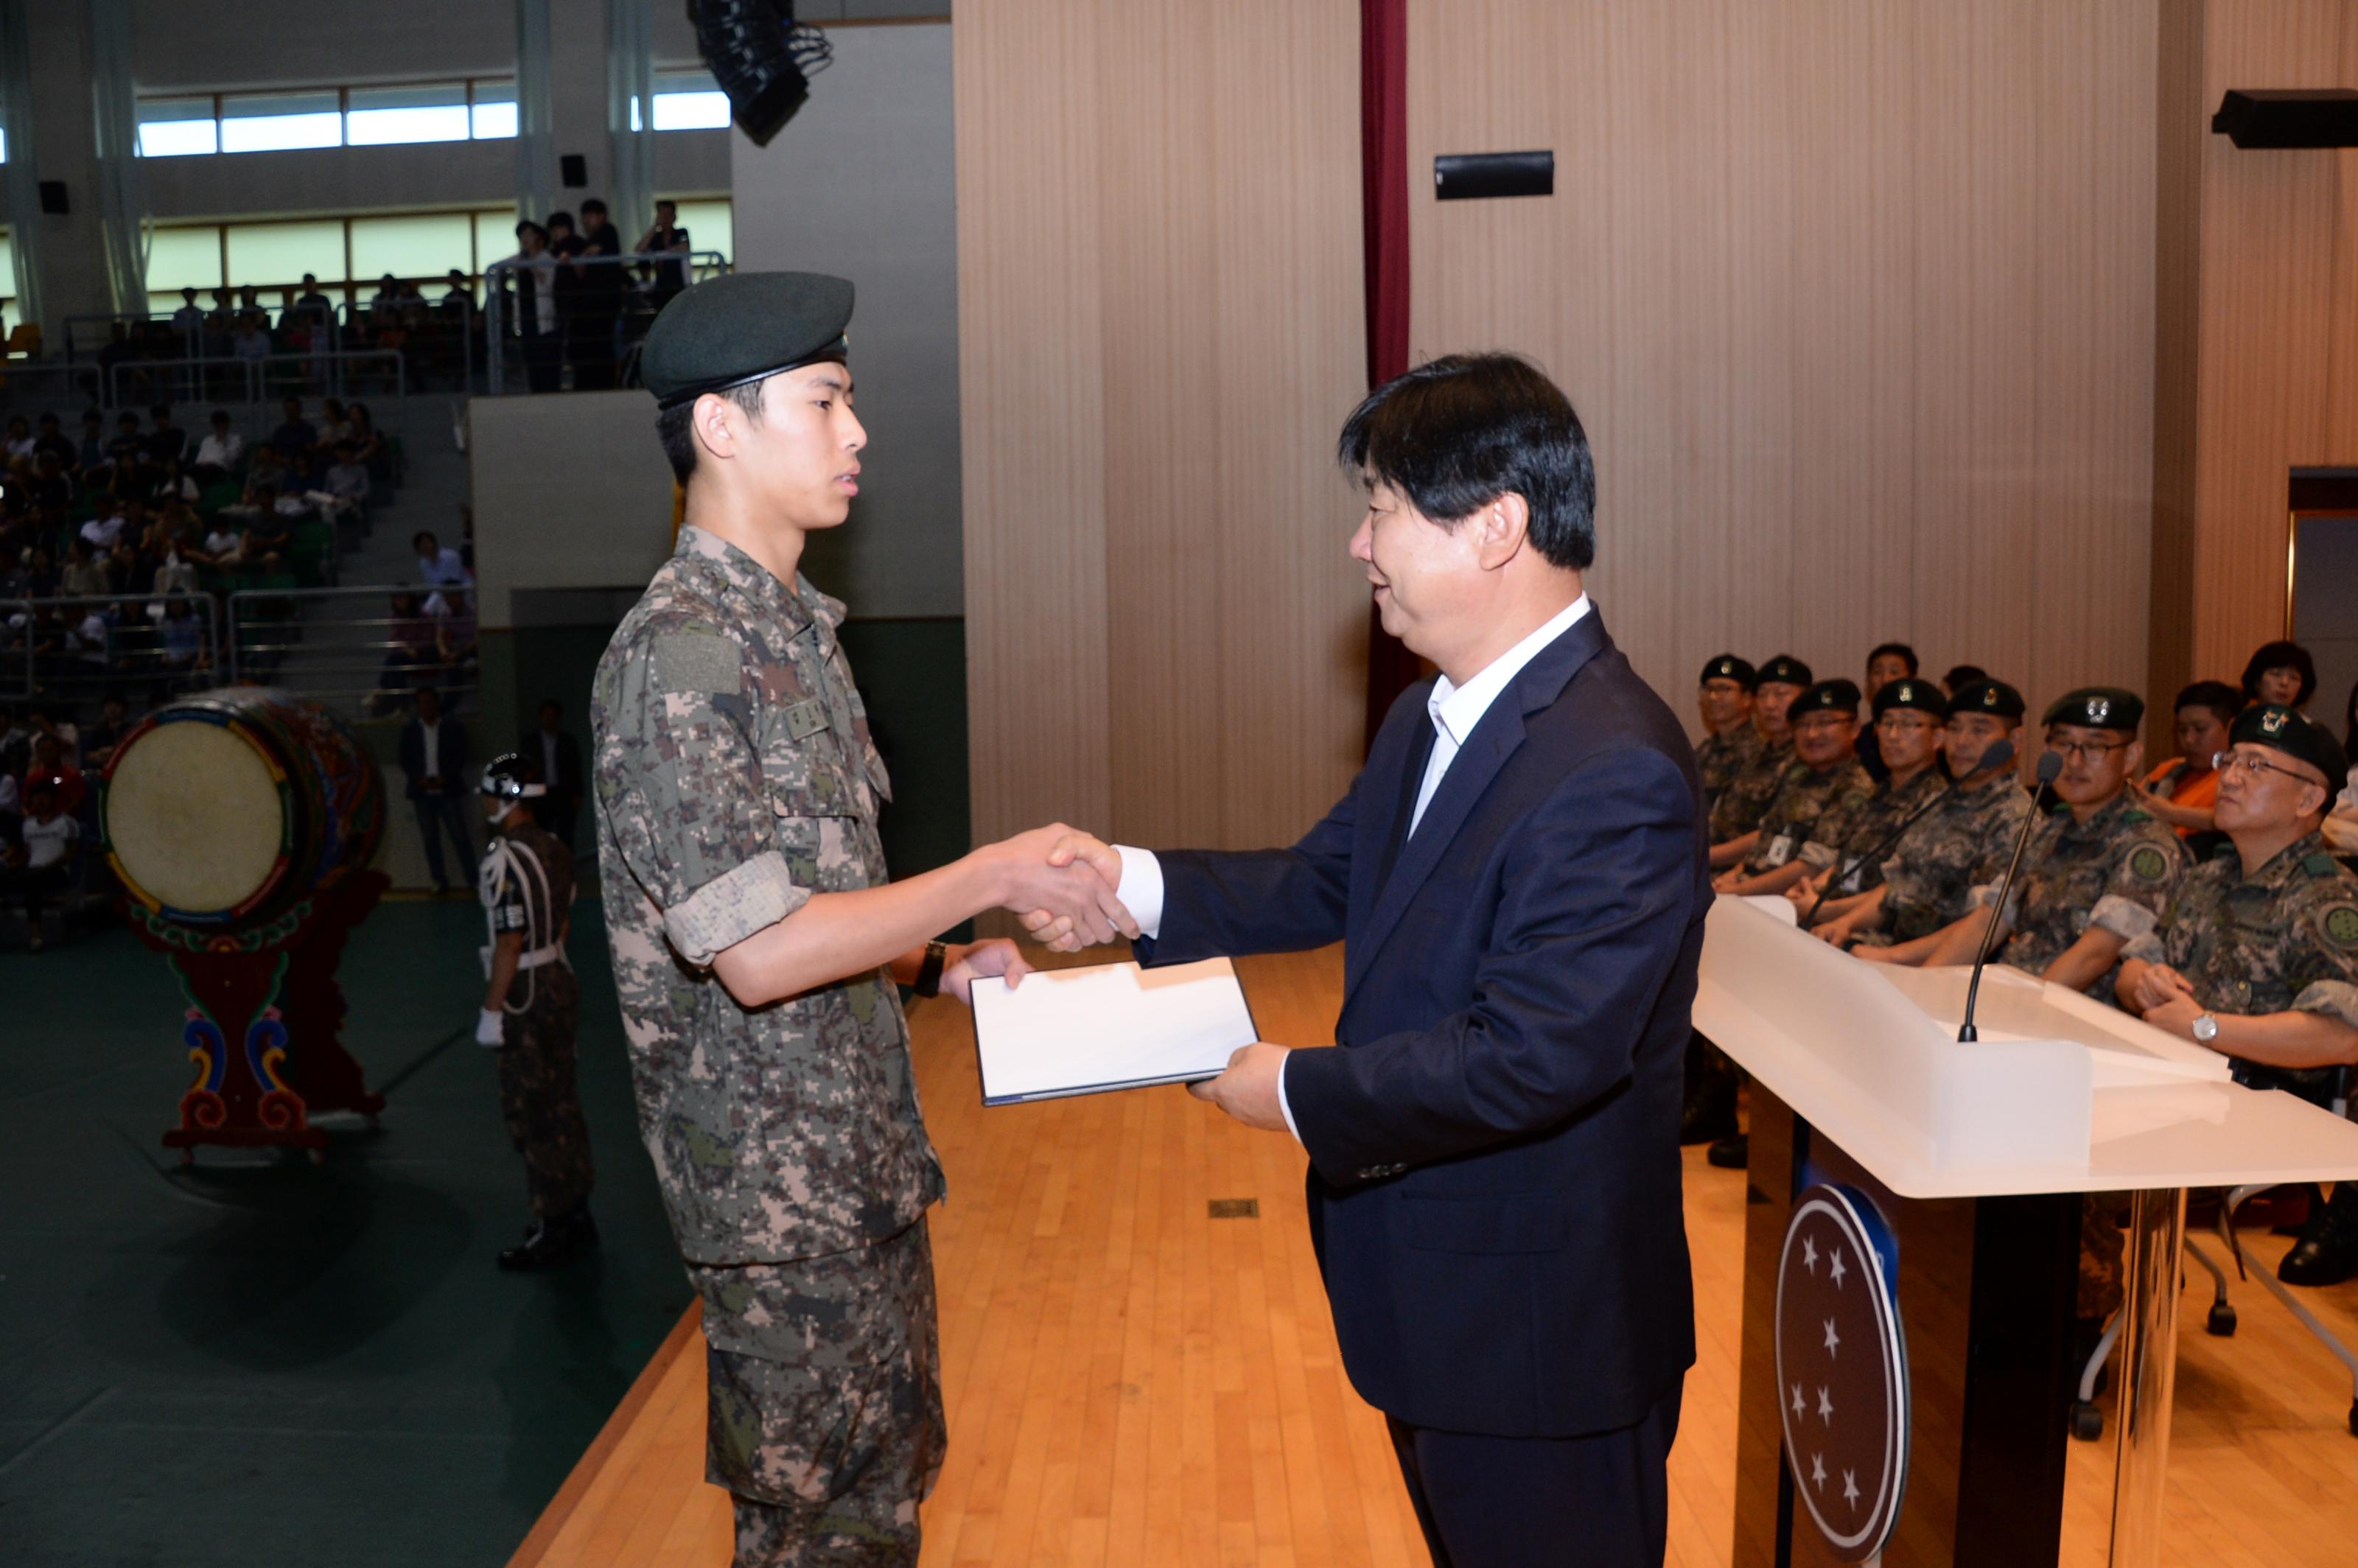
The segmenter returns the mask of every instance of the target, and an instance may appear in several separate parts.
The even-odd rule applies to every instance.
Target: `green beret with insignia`
[[[2091,687],[2071,691],[2050,706],[2041,721],[2047,726],[2064,724],[2134,734],[2142,724],[2146,705],[2138,696],[2123,688]]]
[[[2269,704],[2255,704],[2243,709],[2230,729],[2230,744],[2252,743],[2274,749],[2312,765],[2323,774],[2331,791],[2339,789],[2345,780],[2350,766],[2343,747],[2330,729],[2293,708]]]
[[[1790,655],[1779,654],[1759,668],[1758,679],[1760,684],[1779,683],[1807,688],[1813,683],[1814,677],[1810,666]]]
[[[1862,694],[1856,685],[1846,678],[1838,677],[1812,685],[1792,702],[1788,711],[1789,720],[1795,721],[1809,714],[1822,711],[1838,713],[1855,719]]]
[[[826,275],[796,272],[737,272],[712,277],[691,287],[667,303],[648,329],[640,357],[641,380],[663,409],[676,406],[706,393],[723,391],[810,363],[848,361],[847,326],[853,311],[854,286],[849,280]]]
[[[1755,690],[1759,677],[1754,666],[1747,661],[1732,654],[1724,654],[1712,659],[1704,665],[1698,684],[1706,684],[1714,679],[1729,679],[1736,682],[1747,691]]]
[[[1878,719],[1888,711],[1898,708],[1914,709],[1931,714],[1937,719],[1945,720],[1950,711],[1950,703],[1938,686],[1931,682],[1910,676],[1889,681],[1877,690],[1871,703],[1872,715]]]
[[[2027,705],[2019,691],[2006,683],[1993,679],[1986,679],[1962,687],[1951,699],[1950,709],[1951,714],[1981,713],[2019,720],[2027,712]]]

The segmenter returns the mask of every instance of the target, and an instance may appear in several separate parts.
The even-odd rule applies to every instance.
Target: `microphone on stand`
[[[1969,984],[1967,1001],[1957,1039],[1961,1043],[1973,1043],[1978,1038],[1974,1021],[1979,980],[1990,955],[2028,836],[2039,816],[2035,810],[2027,814],[2005,876],[2000,882],[1988,925],[1983,936]],[[2055,782],[2062,768],[2061,753],[2051,751],[2043,753],[2037,767],[2037,782],[2042,790]]]
[[[1898,844],[1920,818],[1941,802],[1943,792],[1938,792],[1903,821],[1890,835],[1873,849],[1852,859],[1835,876],[1830,876],[1800,922],[1801,929],[1808,930],[1819,910],[1836,887],[1863,866],[1879,860]],[[2012,763],[2016,752],[2012,742],[2002,739],[1991,746],[1974,768],[1974,773],[1987,773]]]

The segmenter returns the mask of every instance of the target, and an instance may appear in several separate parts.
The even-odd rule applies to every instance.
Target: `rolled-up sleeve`
[[[774,821],[753,736],[754,694],[737,646],[716,631],[692,628],[658,633],[612,667],[600,704],[608,719],[597,762],[599,800],[622,862],[663,915],[665,933],[684,960],[707,967],[717,954],[795,913],[813,891],[796,883],[775,845]]]

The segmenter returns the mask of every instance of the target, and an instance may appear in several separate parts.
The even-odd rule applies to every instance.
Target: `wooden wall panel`
[[[1416,0],[1410,8],[1414,343],[1420,355],[1495,345],[1530,351],[1570,391],[1596,446],[1600,478],[1599,604],[1641,671],[1683,709],[1696,666],[1726,646],[1758,659],[1782,649],[1855,678],[1868,645],[1889,636],[1913,640],[1934,669],[1971,658],[2026,686],[2035,699],[2089,680],[2137,682],[2145,672],[2151,471],[2157,16],[2141,2],[1747,0]],[[1558,192],[1551,200],[1438,204],[1422,178],[1437,152],[1552,147]]]
[[[2289,469],[2358,464],[2358,153],[2333,150],[2240,151],[2207,124],[2227,88],[2358,86],[2358,16],[2338,0],[2167,0],[2164,10],[2172,51],[2165,59],[2161,130],[2163,195],[2158,242],[2167,285],[2158,322],[2158,406],[2167,438],[2157,448],[2153,678],[2156,690],[2201,676],[2234,679],[2255,645],[2283,633],[2287,620]],[[2339,714],[2342,693],[2324,693],[2316,710]]]
[[[1345,552],[1358,501],[1331,463],[1332,439],[1362,387],[1356,7],[1349,0],[1175,8],[1142,0],[1013,0],[979,6],[957,27],[963,444],[974,821],[978,838],[992,838],[1057,815],[1141,843],[1245,846],[1291,840],[1333,801],[1356,770],[1364,665],[1365,578]]]

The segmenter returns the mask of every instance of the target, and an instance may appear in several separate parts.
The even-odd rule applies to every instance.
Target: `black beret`
[[[1903,708],[1930,713],[1939,719],[1945,719],[1950,710],[1950,703],[1937,685],[1930,681],[1911,676],[1889,681],[1877,690],[1871,703],[1872,714],[1877,718],[1893,709]]]
[[[808,363],[848,360],[846,328],[853,311],[854,286],[849,280],[822,274],[790,272],[741,272],[719,276],[692,286],[665,305],[647,331],[639,361],[642,383],[664,409]]]
[[[2230,744],[2252,743],[2274,749],[2315,766],[2327,779],[2330,790],[2339,791],[2346,778],[2350,765],[2344,749],[2327,727],[2292,708],[2275,705],[2256,704],[2244,708],[2230,729]]]
[[[1779,654],[1759,669],[1758,678],[1759,683],[1779,683],[1806,687],[1812,684],[1814,678],[1810,666],[1790,655]]]
[[[2070,692],[2050,706],[2041,719],[2044,725],[2067,724],[2133,734],[2142,724],[2146,706],[2137,695],[2119,687],[2088,687]]]
[[[1855,719],[1861,696],[1858,687],[1848,679],[1838,677],[1812,685],[1792,702],[1788,711],[1789,720],[1797,720],[1807,714],[1822,711],[1840,713]]]
[[[1699,684],[1720,678],[1734,680],[1749,691],[1757,687],[1758,676],[1753,665],[1742,658],[1732,654],[1723,654],[1706,663],[1699,680]]]
[[[2017,719],[2026,714],[2027,705],[2021,694],[2007,683],[1993,679],[1985,679],[1961,687],[1951,699],[1949,711],[1952,714],[1974,712]]]

